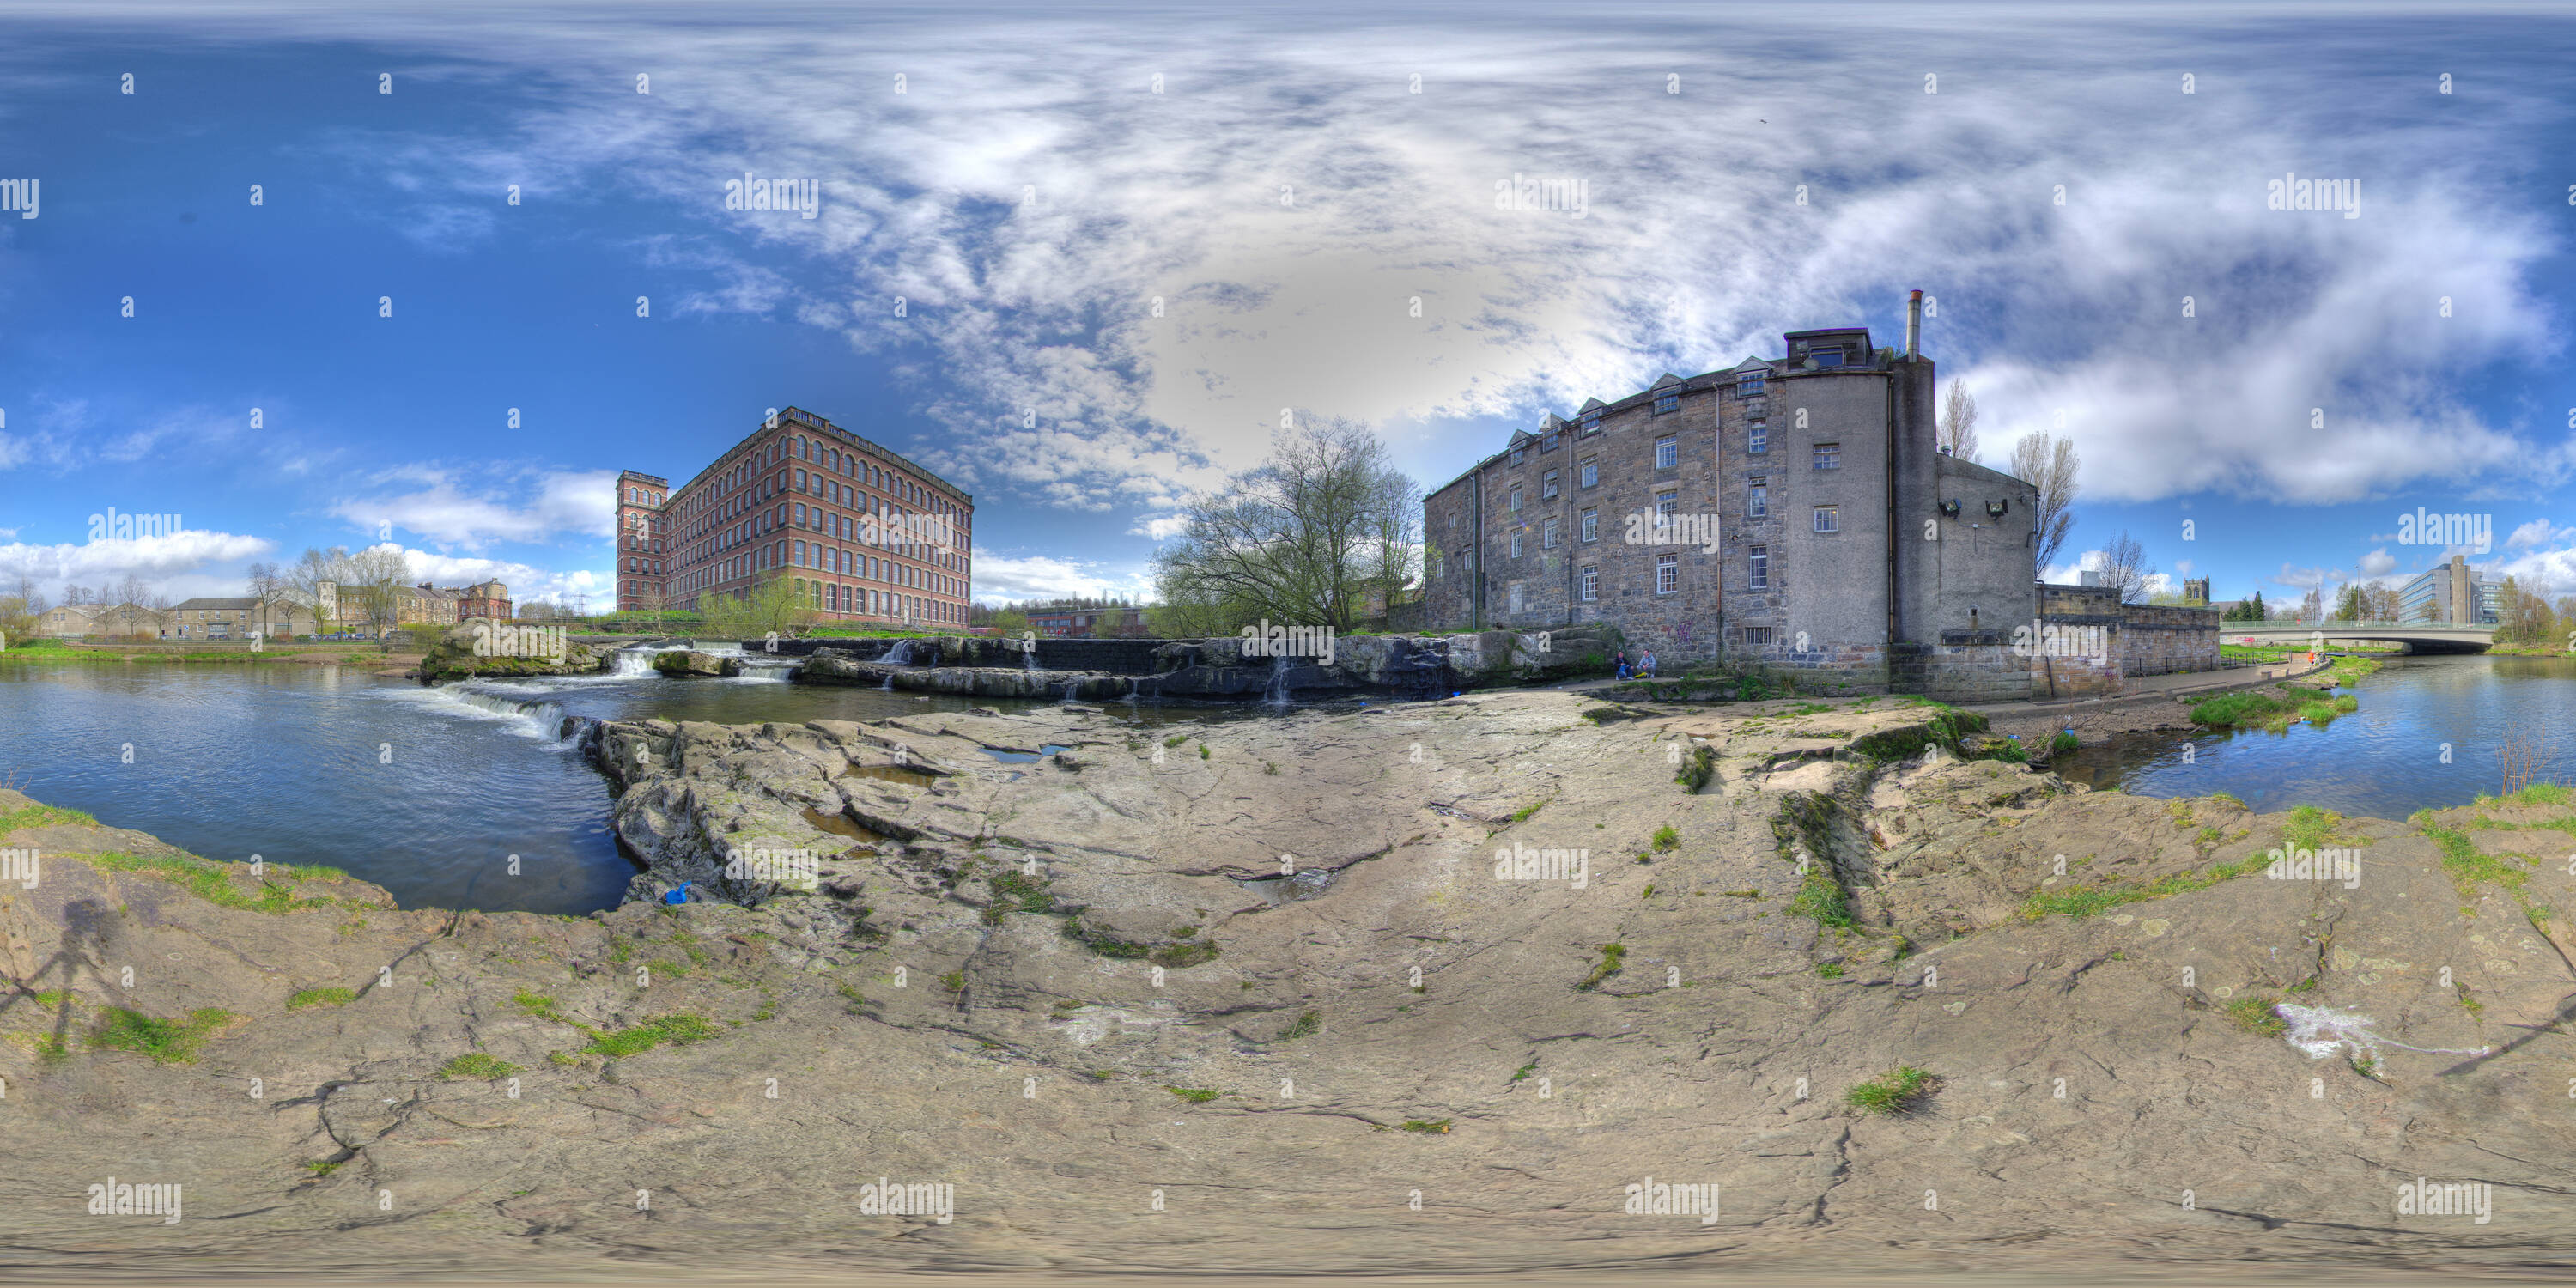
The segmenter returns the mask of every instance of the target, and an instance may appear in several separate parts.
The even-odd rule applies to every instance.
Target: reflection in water
[[[2529,747],[2534,781],[2576,782],[2576,741],[2565,734],[2576,714],[2576,661],[2547,658],[2438,656],[2387,659],[2381,671],[2359,682],[2360,710],[2322,727],[2294,725],[2281,734],[2252,730],[2213,734],[2136,734],[2084,748],[2057,768],[2069,780],[2161,798],[2229,792],[2263,813],[2311,804],[2348,815],[2402,819],[2418,809],[2462,805],[2503,785],[2499,752],[2511,742]]]
[[[324,666],[214,667],[61,663],[0,669],[0,777],[46,803],[90,812],[106,825],[142,830],[209,859],[331,865],[388,888],[405,907],[479,908],[577,915],[616,904],[634,870],[610,832],[608,786],[562,734],[580,718],[799,723],[820,718],[863,721],[989,706],[1009,711],[1056,704],[841,688],[811,688],[758,679],[667,680],[657,675],[610,675],[472,682],[435,688]],[[1109,705],[1109,717],[1143,725],[1262,718],[1248,709]],[[927,785],[929,776],[890,767],[852,772]]]

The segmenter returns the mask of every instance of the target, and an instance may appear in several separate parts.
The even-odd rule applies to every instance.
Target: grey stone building
[[[1569,421],[1553,414],[1425,499],[1426,611],[1431,629],[1530,629],[1607,622],[1666,661],[1727,658],[1816,673],[1823,685],[1972,697],[2028,694],[2028,662],[2009,653],[2014,627],[2035,620],[2032,485],[1939,451],[1933,362],[1919,355],[1912,314],[1906,351],[1873,348],[1866,327],[1787,332],[1782,359],[1749,358],[1732,368],[1684,378],[1667,373],[1644,391],[1611,403],[1588,401]]]

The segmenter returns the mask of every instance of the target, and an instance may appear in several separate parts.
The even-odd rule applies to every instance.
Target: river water
[[[0,668],[0,780],[48,804],[88,811],[103,824],[138,830],[207,858],[333,865],[390,890],[404,906],[579,914],[615,905],[634,870],[611,835],[608,783],[560,732],[567,717],[800,723],[815,718],[866,720],[983,705],[1008,709],[1038,704],[871,689],[793,686],[771,676],[674,680],[651,674],[469,682],[436,687],[329,667],[57,663]],[[1135,708],[1139,724],[1229,716],[1224,710]]]
[[[2499,751],[2508,745],[2530,752],[2530,781],[2576,782],[2576,659],[2455,655],[2391,658],[2354,688],[2360,709],[2321,728],[2298,724],[2279,734],[2253,730],[2198,735],[2138,734],[2083,748],[2058,771],[2072,780],[2161,798],[2230,792],[2261,812],[2312,804],[2348,815],[2402,819],[2418,809],[2461,805],[2504,786]]]

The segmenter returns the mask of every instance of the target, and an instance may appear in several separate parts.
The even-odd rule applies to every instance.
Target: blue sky
[[[0,580],[100,586],[132,573],[174,597],[237,592],[246,562],[392,540],[443,585],[498,574],[526,598],[607,595],[611,476],[628,466],[683,479],[777,405],[802,404],[910,455],[977,495],[977,596],[1148,592],[1145,565],[1183,495],[1261,458],[1284,406],[1371,420],[1429,488],[1546,414],[1778,350],[1781,330],[1860,323],[1898,344],[1907,288],[1936,297],[1924,349],[1978,396],[1987,462],[2030,428],[2071,435],[2085,461],[2072,556],[2127,528],[2164,572],[2213,576],[2222,597],[2413,572],[2449,552],[2396,541],[2400,511],[2490,513],[2496,544],[2471,559],[2576,593],[2576,390],[2568,344],[2576,282],[2576,19],[2544,7],[2396,7],[1992,6],[775,8],[684,3],[533,7],[104,4],[0,11],[0,177],[41,181],[38,218],[0,217]],[[818,182],[817,214],[726,211],[724,183],[745,173]],[[2291,174],[2359,182],[2359,215],[2266,209],[2265,181]],[[1583,213],[1496,210],[1495,184],[1520,174],[1584,181]],[[181,513],[182,536],[90,542],[89,515]]]

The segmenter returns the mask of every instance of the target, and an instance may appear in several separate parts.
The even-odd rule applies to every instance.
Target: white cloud
[[[2562,527],[2554,525],[2550,520],[2543,518],[2530,521],[2515,528],[2504,543],[2508,549],[2519,549],[2576,538],[2576,527]]]
[[[1044,556],[1004,557],[979,549],[974,553],[975,597],[979,602],[990,603],[1071,596],[1124,597],[1142,602],[1152,596],[1152,583],[1142,568],[1108,569],[1097,563]]]
[[[383,472],[379,480],[427,485],[414,491],[338,498],[328,512],[370,532],[383,533],[385,524],[439,543],[475,550],[497,541],[539,543],[566,536],[607,540],[614,539],[614,471],[550,472],[529,477],[468,484],[475,492],[460,490],[460,480],[433,466],[410,465]],[[517,505],[488,499],[494,491],[517,491],[523,500]]]
[[[237,586],[239,578],[215,576],[208,566],[246,560],[269,553],[274,544],[259,537],[211,531],[189,530],[163,536],[40,545],[14,543],[0,547],[0,583],[11,583],[24,575],[57,592],[63,583],[79,583],[95,589],[109,587],[130,574],[174,597],[181,578],[196,577]],[[241,593],[237,590],[199,589],[194,594]]]
[[[1145,536],[1157,541],[1167,540],[1186,530],[1187,518],[1177,514],[1140,516],[1138,523],[1129,529],[1129,534]]]
[[[2358,566],[2362,576],[2375,579],[2385,577],[2397,568],[2397,558],[2388,554],[2384,548],[2376,548],[2360,558]]]

